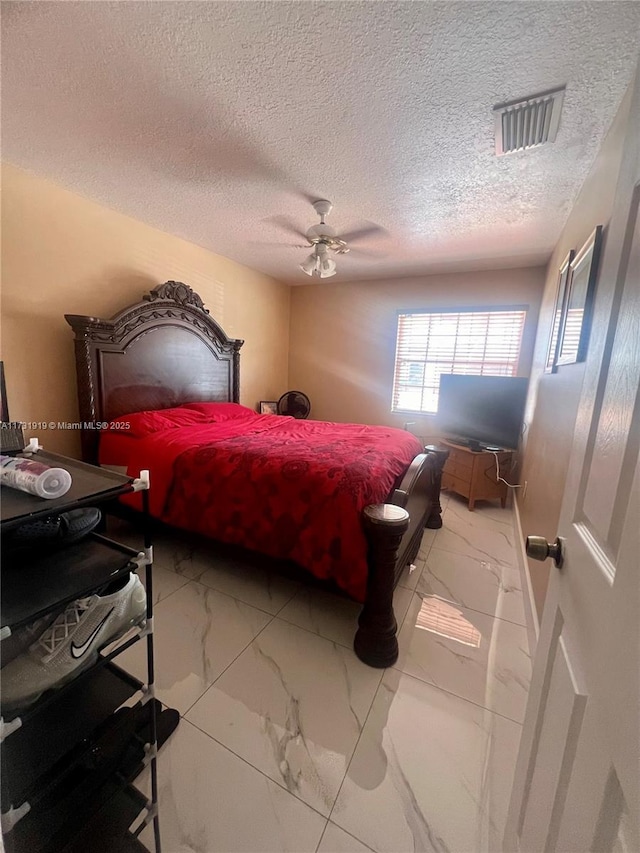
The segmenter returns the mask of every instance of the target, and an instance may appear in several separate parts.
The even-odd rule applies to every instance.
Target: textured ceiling
[[[272,217],[287,215],[305,229],[317,220],[306,196],[331,198],[335,206],[328,223],[347,231],[366,219],[382,225],[389,235],[361,244],[379,255],[338,257],[338,280],[414,274],[438,270],[522,265],[546,260],[618,106],[638,58],[640,3],[620,2],[243,2],[2,2],[3,157],[97,201],[291,283],[311,283],[297,267],[307,252],[269,243],[293,241]],[[499,158],[494,155],[492,106],[564,84],[568,85],[556,143]]]

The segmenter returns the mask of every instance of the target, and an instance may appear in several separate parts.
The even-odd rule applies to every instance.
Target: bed
[[[440,480],[447,452],[434,447],[423,448],[409,432],[390,428],[296,420],[292,418],[258,414],[239,404],[241,341],[229,338],[204,306],[201,298],[188,285],[170,280],[108,320],[78,315],[64,315],[74,332],[83,460],[95,464],[120,464],[151,469],[152,514],[164,523],[291,562],[336,585],[363,605],[353,646],[359,658],[371,666],[384,667],[396,662],[398,651],[392,593],[405,567],[416,559],[424,527],[441,527]]]

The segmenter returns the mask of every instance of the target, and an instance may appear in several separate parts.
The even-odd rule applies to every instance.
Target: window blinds
[[[504,310],[424,313],[403,313],[399,314],[392,410],[435,413],[437,409],[440,374],[460,374],[516,376],[527,309],[513,308]]]

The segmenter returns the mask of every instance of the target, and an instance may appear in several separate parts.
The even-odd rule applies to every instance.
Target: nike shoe
[[[132,573],[124,587],[110,594],[100,595],[96,594],[72,602],[25,652],[11,661],[0,672],[2,708],[13,709],[33,704],[46,690],[59,688],[97,661],[100,649],[124,634],[132,627],[142,625],[146,617],[146,593],[137,575]]]

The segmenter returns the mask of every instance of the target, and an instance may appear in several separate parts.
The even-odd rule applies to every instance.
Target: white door
[[[505,850],[526,853],[588,853],[638,853],[640,849],[640,741],[639,696],[640,656],[640,271],[640,175],[637,131],[631,130],[623,156],[614,214],[606,230],[594,319],[574,441],[558,533],[564,541],[564,563],[561,569],[553,568],[543,616],[505,835]],[[636,83],[631,116],[638,123],[640,86]]]

